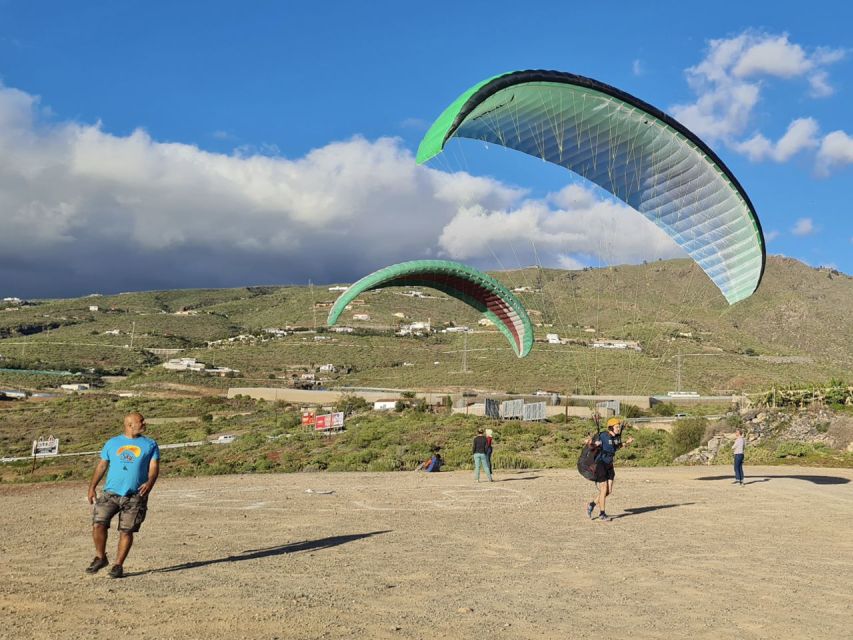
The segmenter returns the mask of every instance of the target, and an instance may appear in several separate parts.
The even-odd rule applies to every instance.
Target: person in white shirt
[[[743,472],[744,450],[745,442],[742,429],[736,429],[736,438],[733,445],[734,465],[734,471],[735,477],[734,484],[738,484],[742,486],[744,477]]]

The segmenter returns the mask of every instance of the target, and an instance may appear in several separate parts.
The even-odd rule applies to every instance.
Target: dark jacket
[[[487,450],[487,440],[486,436],[482,435],[477,435],[473,441],[473,453],[475,454],[479,453],[486,454]]]

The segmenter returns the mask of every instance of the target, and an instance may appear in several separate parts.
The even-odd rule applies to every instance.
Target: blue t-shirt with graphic
[[[149,463],[152,459],[159,460],[160,456],[158,444],[153,440],[144,436],[130,438],[124,435],[120,435],[107,440],[100,454],[101,459],[109,462],[109,466],[104,490],[118,495],[125,496],[137,493],[139,487],[148,480]]]

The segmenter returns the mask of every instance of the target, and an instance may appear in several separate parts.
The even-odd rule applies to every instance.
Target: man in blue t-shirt
[[[93,504],[93,538],[96,550],[96,556],[85,572],[93,574],[109,564],[106,554],[106,546],[108,531],[112,518],[118,513],[118,528],[120,535],[115,563],[108,574],[113,578],[121,578],[123,574],[123,564],[133,543],[133,534],[138,531],[146,516],[148,496],[157,480],[159,472],[159,447],[155,441],[142,435],[147,427],[141,413],[134,412],[127,415],[124,420],[124,433],[107,441],[102,450],[90,483],[88,493],[89,504]],[[98,497],[95,489],[106,472],[107,477],[102,494]]]
[[[617,451],[623,446],[633,443],[633,437],[629,437],[623,442],[621,436],[623,425],[621,419],[613,417],[607,421],[607,431],[598,433],[594,438],[590,438],[589,442],[600,449],[596,459],[595,480],[599,489],[599,495],[597,500],[590,501],[587,505],[587,515],[591,518],[597,504],[600,511],[598,519],[606,521],[612,519],[605,512],[606,497],[612,493],[615,476],[614,460]]]

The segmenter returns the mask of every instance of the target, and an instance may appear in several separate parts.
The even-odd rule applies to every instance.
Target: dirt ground
[[[588,521],[583,507],[595,487],[567,469],[497,474],[495,483],[474,483],[470,473],[366,473],[263,475],[161,480],[152,494],[148,518],[125,565],[128,577],[118,580],[82,572],[93,556],[84,485],[0,486],[0,638],[151,638],[593,638],[787,639],[851,637],[853,618],[853,470],[786,467],[747,468],[747,485],[733,486],[726,467],[619,469],[609,523]],[[107,545],[112,558],[116,536]]]

